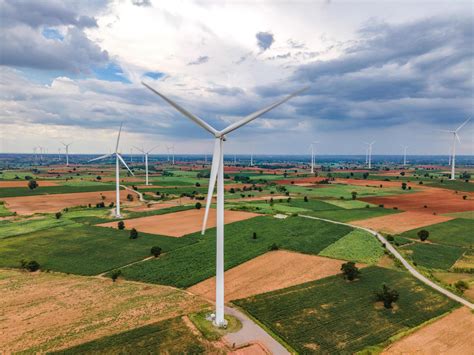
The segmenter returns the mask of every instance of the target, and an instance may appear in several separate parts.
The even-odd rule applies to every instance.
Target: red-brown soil
[[[28,181],[24,180],[14,180],[12,181],[0,181],[0,188],[25,187],[28,187]],[[56,186],[59,185],[59,181],[53,181],[47,180],[41,181],[43,180],[37,180],[38,185],[42,187],[52,186]]]
[[[141,232],[176,237],[181,237],[187,234],[193,233],[201,230],[204,214],[204,208],[199,210],[195,209],[160,215],[124,220],[126,229],[134,228]],[[248,219],[259,215],[254,213],[225,210],[225,222],[230,223]],[[215,209],[210,209],[207,227],[211,228],[216,226],[216,214]],[[101,224],[98,226],[117,228],[116,222]]]

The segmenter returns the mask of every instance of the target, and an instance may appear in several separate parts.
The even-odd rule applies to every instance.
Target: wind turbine
[[[90,162],[105,159],[112,156],[115,156],[116,172],[116,209],[115,218],[121,218],[120,207],[120,161],[124,165],[131,174],[134,175],[118,151],[120,137],[123,123],[121,123],[116,143],[115,152],[110,154],[107,154],[88,161]]]
[[[213,192],[217,180],[217,209],[216,238],[216,308],[215,325],[219,327],[225,326],[226,322],[224,318],[224,168],[224,158],[223,145],[227,138],[226,135],[250,122],[299,94],[308,88],[302,89],[267,107],[255,112],[219,131],[200,118],[192,114],[188,111],[147,84],[142,82],[143,85],[159,96],[174,108],[207,131],[213,136],[215,140],[213,156],[204,219],[203,223],[202,234],[205,233],[209,210],[211,204]]]
[[[369,143],[364,143],[367,144],[367,155],[368,169],[371,169],[372,151],[372,147],[375,142],[374,140],[373,142]]]
[[[158,145],[157,145],[151,149],[147,151],[146,151],[142,148],[135,147],[135,148],[144,154],[145,163],[146,177],[146,185],[149,185],[148,165],[148,154],[152,151],[158,147]]]
[[[407,162],[407,152],[408,146],[402,146],[404,145],[400,146],[404,149],[403,162],[403,166],[406,166]]]
[[[463,123],[455,130],[440,130],[438,131],[447,132],[453,134],[453,140],[451,152],[452,153],[451,164],[451,176],[450,180],[455,180],[455,167],[456,147],[456,139],[461,143],[458,133],[462,127],[463,127],[472,119],[470,118]]]
[[[66,156],[66,166],[69,166],[69,146],[73,143],[71,142],[67,144],[63,142],[60,142],[65,146]]]
[[[311,152],[311,174],[314,174],[315,155],[314,154],[314,145],[318,143],[318,142],[315,141],[310,144]]]
[[[255,165],[253,163],[253,153],[251,153],[250,160],[250,166],[251,166]]]

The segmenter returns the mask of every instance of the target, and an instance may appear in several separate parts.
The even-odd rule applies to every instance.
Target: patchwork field
[[[303,214],[342,222],[350,222],[352,221],[373,218],[380,216],[390,215],[400,213],[400,211],[396,210],[378,207],[373,207],[369,208],[345,209],[324,210],[320,211],[312,211]]]
[[[187,234],[193,233],[201,230],[205,210],[204,208],[199,210],[195,209],[184,211],[140,218],[124,220],[126,229],[130,229],[134,228],[141,232],[177,237],[181,237]],[[258,216],[258,214],[236,211],[232,211],[226,210],[224,216],[226,223],[231,223],[248,219]],[[216,209],[210,209],[209,216],[207,225],[209,229],[216,226]],[[98,226],[117,228],[117,222],[109,222]]]
[[[402,213],[389,215],[365,219],[352,221],[352,224],[363,227],[369,228],[377,231],[394,234],[402,233],[416,228],[423,227],[442,222],[448,221],[453,218],[447,216],[435,215],[417,212],[404,212]]]
[[[474,316],[468,308],[463,307],[440,319],[432,323],[401,339],[385,349],[382,354],[386,355],[405,354],[450,354],[455,355],[466,354],[470,354],[474,348],[474,338],[468,329],[474,329]]]
[[[284,289],[234,301],[239,306],[243,308],[281,338],[299,353],[352,353],[384,342],[398,333],[419,325],[434,317],[444,314],[457,306],[454,302],[435,292],[406,273],[372,266],[363,269],[360,279],[349,283],[339,275],[329,277]],[[383,282],[399,291],[400,297],[393,310],[386,310],[374,302],[374,291],[381,289]]]
[[[14,188],[19,187],[24,188],[28,188],[28,181],[26,180],[22,180],[4,181],[0,180],[0,188]],[[40,181],[39,183],[41,187],[52,186],[56,186],[60,183],[56,181]]]
[[[271,251],[235,267],[225,272],[225,294],[226,302],[232,300],[251,296],[275,290],[326,277],[332,275],[340,273],[341,266],[345,261],[287,251],[279,250],[277,251]],[[194,294],[200,295],[209,300],[215,300],[215,276],[187,289]]]
[[[41,272],[33,274],[10,270],[0,270],[0,312],[2,320],[0,324],[0,332],[2,340],[2,352],[22,352],[36,353],[62,349],[96,339],[191,312],[197,311],[208,305],[200,299],[185,292],[164,286],[146,285],[121,280],[115,283],[108,279],[103,279]]]
[[[401,251],[410,259],[414,261],[416,265],[428,268],[446,270],[452,267],[457,260],[464,254],[465,250],[461,248],[452,246],[424,243],[419,242],[407,245],[400,248]]]

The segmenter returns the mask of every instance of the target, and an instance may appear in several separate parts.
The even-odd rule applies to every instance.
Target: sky
[[[71,143],[70,153],[108,153],[114,146],[118,128],[123,120],[124,126],[120,150],[128,154],[135,145],[147,149],[159,144],[156,153],[165,153],[167,146],[174,145],[176,154],[210,153],[214,144],[210,134],[183,116],[140,83],[146,82],[216,128],[221,129],[303,87],[310,86],[307,91],[229,135],[225,147],[227,154],[307,154],[311,142],[317,141],[316,154],[365,154],[365,142],[375,141],[372,154],[401,154],[406,144],[409,154],[448,154],[452,135],[437,130],[453,130],[474,114],[474,1],[340,1],[336,0],[302,1],[106,0],[0,0],[0,152],[30,152],[39,145],[54,153],[63,148],[60,142]],[[459,154],[474,154],[474,121],[460,130],[461,144],[456,148]]]

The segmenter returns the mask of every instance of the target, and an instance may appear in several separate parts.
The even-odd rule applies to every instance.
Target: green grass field
[[[49,186],[41,187],[41,181],[38,181],[39,187],[31,191],[28,187],[23,188],[19,187],[13,188],[0,188],[0,198],[5,197],[32,196],[50,194],[78,193],[81,192],[109,191],[116,189],[114,184],[99,183],[98,182],[93,185],[67,185]]]
[[[274,218],[270,216],[263,216],[226,225],[225,230],[225,270],[229,269],[268,251],[271,244],[275,243],[281,248],[311,254],[317,254],[322,250],[351,231],[352,228],[325,222],[296,217],[290,217],[284,220]],[[123,274],[126,279],[183,287],[188,287],[210,277],[215,274],[215,229],[210,229],[203,238],[198,232],[178,239],[199,238],[199,242],[168,253],[159,258],[132,265],[122,269]],[[252,239],[253,232],[257,232],[257,239]]]
[[[450,217],[467,219],[474,220],[474,211],[466,211],[464,212],[459,212],[443,214],[444,216],[448,216]]]
[[[375,264],[384,254],[384,249],[376,237],[367,232],[356,229],[351,232],[327,247],[319,253],[319,255],[334,258],[370,264]]]
[[[138,354],[191,354],[218,353],[218,350],[200,336],[196,336],[184,322],[181,317],[174,318],[102,338],[67,349],[63,351],[54,352],[51,354]]]
[[[469,248],[474,246],[474,219],[464,219],[460,218],[444,222],[408,231],[402,234],[403,237],[415,239],[419,239],[417,235],[418,232],[423,229],[429,231],[429,236],[428,240],[435,243]]]
[[[378,207],[371,207],[373,208],[350,209],[344,209],[321,211],[314,211],[303,214],[305,214],[317,217],[343,222],[347,222],[377,217],[397,213],[401,212],[398,210],[389,209]]]
[[[40,219],[31,219],[16,221],[6,221],[0,225],[0,240],[3,239],[23,234],[31,233],[43,230],[46,230],[58,227],[63,226],[74,224],[74,222],[68,219],[57,219],[52,216],[48,216]]]
[[[9,210],[8,210],[3,201],[0,201],[0,217],[4,217],[14,215],[14,213]]]
[[[336,206],[345,209],[357,209],[364,208],[368,205],[370,207],[375,207],[377,206],[363,201],[357,200],[342,200],[338,199],[340,200],[329,200],[323,201]]]
[[[448,312],[457,306],[455,302],[433,291],[407,273],[373,266],[362,269],[360,280],[352,282],[345,281],[340,275],[330,277],[284,289],[255,296],[233,302],[241,307],[289,344],[296,352],[304,354],[312,353],[323,354],[349,354],[384,342],[398,333],[417,326],[430,319]],[[383,282],[399,291],[400,297],[394,310],[387,310],[374,304],[374,291],[381,289]]]
[[[426,267],[425,268],[447,270],[464,254],[465,249],[457,247],[444,245],[423,243],[415,243],[402,247],[400,250],[405,252],[408,257],[419,266]]]
[[[432,182],[426,183],[430,186],[443,188],[453,190],[469,192],[474,192],[474,183],[470,182],[466,182],[462,180],[457,180],[453,181],[449,180],[446,178],[444,178],[442,183],[439,181]]]
[[[140,233],[140,237],[134,240],[129,239],[129,231],[122,231],[112,228],[98,227],[81,224],[65,219],[60,219],[57,223],[63,223],[67,221],[67,224],[59,227],[51,228],[51,225],[42,226],[43,229],[32,232],[0,239],[0,267],[18,267],[22,259],[38,261],[43,270],[51,270],[82,275],[95,275],[145,258],[151,255],[150,250],[152,246],[160,246],[165,253],[197,241],[193,237],[183,238],[176,238]]]

